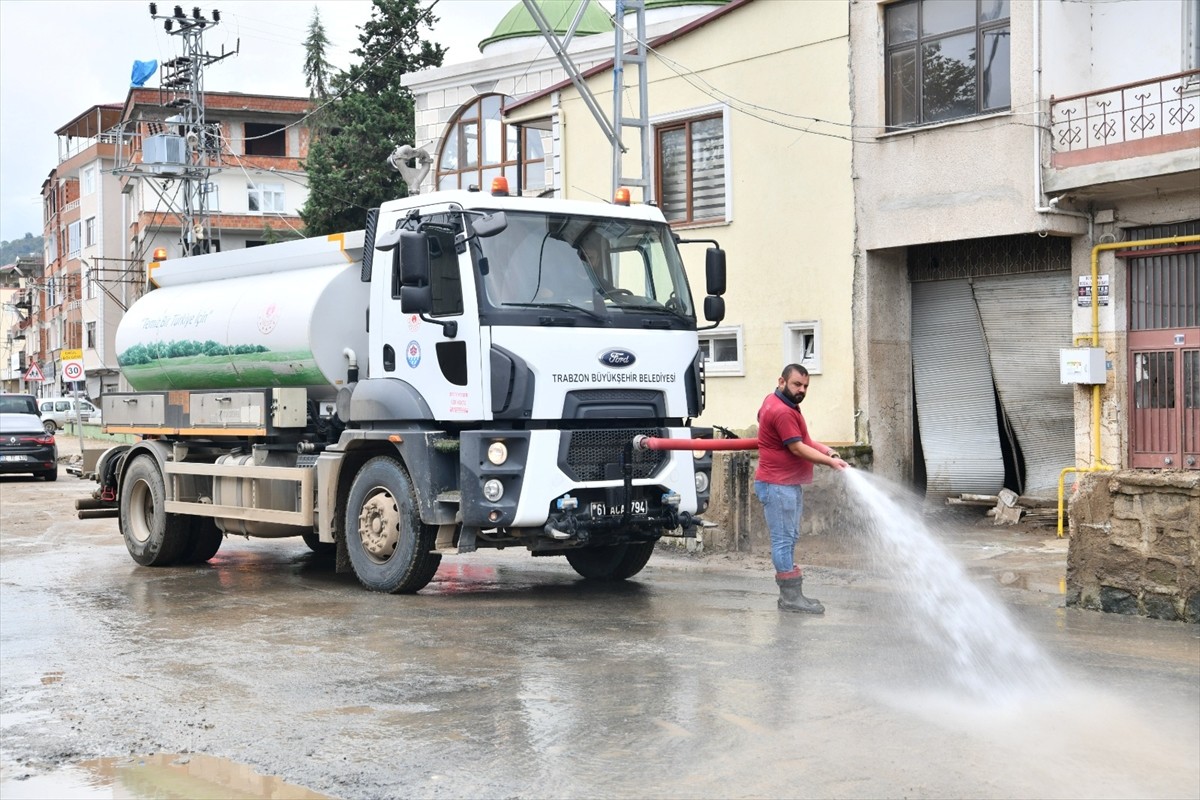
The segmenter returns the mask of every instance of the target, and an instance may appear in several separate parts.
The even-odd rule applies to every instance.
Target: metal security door
[[[1200,469],[1200,252],[1183,248],[1169,250],[1128,252],[1129,294],[1128,375],[1130,434],[1130,464],[1135,468]],[[1142,232],[1147,236],[1181,235],[1191,231],[1155,230]]]

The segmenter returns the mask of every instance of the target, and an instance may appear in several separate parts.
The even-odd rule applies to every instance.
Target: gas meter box
[[[1077,384],[1094,385],[1106,383],[1106,356],[1104,348],[1062,348],[1060,352],[1060,382],[1064,384]]]

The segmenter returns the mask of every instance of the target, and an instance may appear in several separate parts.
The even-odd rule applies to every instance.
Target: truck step
[[[441,503],[454,504],[456,505],[461,503],[461,490],[447,490],[439,493],[436,498],[436,502]]]

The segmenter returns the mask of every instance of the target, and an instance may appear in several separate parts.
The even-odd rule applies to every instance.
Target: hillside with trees
[[[23,238],[10,241],[0,241],[0,266],[15,262],[19,256],[39,256],[43,254],[44,245],[42,236],[34,236],[27,232]]]

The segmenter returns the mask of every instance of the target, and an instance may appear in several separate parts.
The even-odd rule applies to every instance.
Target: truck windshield
[[[580,324],[641,324],[646,317],[664,318],[675,324],[695,325],[694,312],[681,259],[668,226],[662,223],[573,215],[508,211],[506,229],[497,235],[476,240],[480,247],[473,249],[481,281],[484,304],[494,310],[497,321],[511,315],[515,322],[530,315],[530,310],[574,318]]]

